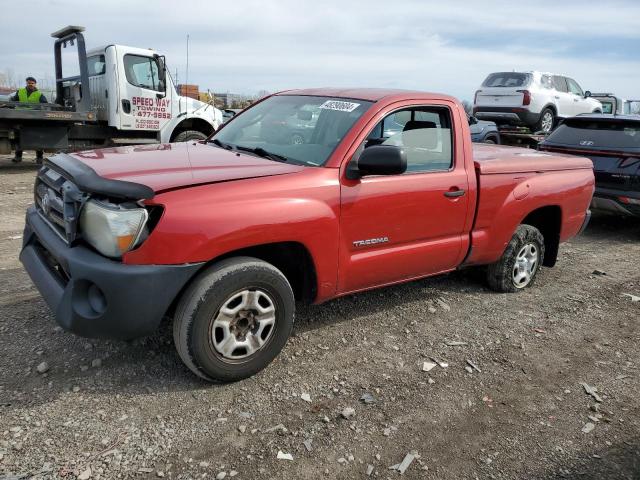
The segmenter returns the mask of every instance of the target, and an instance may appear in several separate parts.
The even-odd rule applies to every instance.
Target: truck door
[[[343,293],[450,270],[457,266],[466,252],[465,230],[469,213],[470,195],[462,139],[453,139],[452,111],[446,106],[427,106],[399,109],[385,116],[373,129],[362,143],[355,155],[372,145],[396,145],[403,148],[407,155],[407,172],[397,175],[366,176],[354,181],[342,176],[341,195],[341,243],[338,288]]]
[[[158,131],[171,119],[172,89],[166,88],[166,76],[160,57],[145,50],[116,47],[118,64],[119,104],[119,128],[123,130]]]

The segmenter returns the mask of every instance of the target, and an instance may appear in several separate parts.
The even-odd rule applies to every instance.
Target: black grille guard
[[[149,200],[155,196],[153,189],[145,185],[133,182],[103,178],[99,175],[90,167],[86,164],[65,153],[58,153],[46,159],[44,165],[56,171],[74,183],[78,190],[84,193],[103,195],[112,198],[127,200],[140,200],[144,199]]]

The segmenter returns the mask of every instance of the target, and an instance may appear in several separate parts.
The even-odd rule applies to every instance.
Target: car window
[[[553,84],[556,90],[562,92],[568,92],[568,89],[566,81],[564,77],[560,76],[553,76],[552,78]]]
[[[584,95],[583,91],[579,85],[574,80],[570,78],[566,78],[568,86],[569,92],[570,92],[576,95],[582,96]]]
[[[407,172],[445,171],[451,168],[453,164],[452,145],[451,118],[449,110],[445,108],[431,107],[414,107],[394,112],[385,117],[372,129],[363,145],[363,149],[375,145],[395,145],[404,149],[407,156]]]
[[[484,87],[520,87],[525,86],[529,83],[530,75],[526,73],[510,72],[499,72],[490,74],[485,80],[482,85]]]
[[[610,114],[613,113],[613,102],[611,101],[600,100],[602,107],[602,113],[606,114]]]
[[[625,122],[606,120],[590,120],[577,117],[565,121],[546,139],[545,143],[586,148],[629,149],[640,150],[640,122],[631,121]]]
[[[94,76],[101,75],[105,73],[106,64],[104,55],[96,55],[87,58],[88,76]]]
[[[548,89],[552,89],[553,87],[552,79],[550,75],[543,75],[542,74],[540,83],[542,87]]]
[[[139,87],[157,91],[161,91],[158,75],[158,65],[155,58],[128,54],[124,56],[124,64],[125,74],[128,82],[133,85]]]

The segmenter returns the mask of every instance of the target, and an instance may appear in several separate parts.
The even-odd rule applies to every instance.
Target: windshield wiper
[[[286,162],[289,160],[288,157],[278,154],[267,151],[261,147],[257,147],[253,148],[249,147],[237,146],[236,149],[248,152],[253,153],[261,157],[270,159],[275,161]]]
[[[217,139],[213,139],[208,143],[212,143],[222,148],[229,150],[233,150],[234,148],[232,145],[224,143]]]

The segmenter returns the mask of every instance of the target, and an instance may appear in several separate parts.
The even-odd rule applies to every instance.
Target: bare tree
[[[462,100],[462,105],[465,111],[468,115],[472,115],[473,113],[473,104],[467,100]]]

